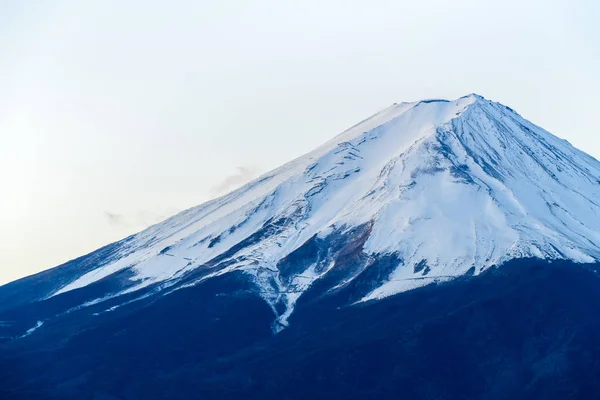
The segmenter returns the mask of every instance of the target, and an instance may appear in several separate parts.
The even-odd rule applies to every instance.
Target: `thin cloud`
[[[150,226],[163,221],[164,220],[180,211],[178,208],[169,207],[162,212],[143,210],[133,214],[124,215],[122,214],[106,211],[104,213],[107,222],[112,226],[116,228],[124,228],[137,230],[144,229]]]
[[[115,226],[129,226],[126,219],[123,215],[109,212],[105,210],[105,216],[107,219],[110,225]]]
[[[211,188],[210,193],[211,195],[216,196],[228,193],[232,190],[237,188],[250,181],[258,176],[259,172],[258,168],[254,167],[243,166],[239,166],[236,173],[228,176],[223,179],[220,183]]]

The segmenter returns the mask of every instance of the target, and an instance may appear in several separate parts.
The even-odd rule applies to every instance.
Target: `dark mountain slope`
[[[600,279],[593,270],[597,265],[576,265],[560,261],[517,260],[476,277],[466,277],[437,286],[429,286],[378,301],[337,308],[344,291],[299,305],[288,328],[274,336],[268,328],[273,314],[254,292],[232,274],[117,312],[111,318],[60,340],[59,333],[66,331],[65,326],[44,329],[17,347],[2,347],[2,387],[14,398],[30,398],[32,392],[44,398],[89,399],[292,398],[417,398],[421,399],[600,398],[600,320],[597,316],[600,305]]]

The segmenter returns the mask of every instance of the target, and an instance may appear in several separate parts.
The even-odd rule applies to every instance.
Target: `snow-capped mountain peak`
[[[277,315],[278,326],[285,326],[297,300],[309,290],[326,293],[356,284],[354,302],[381,298],[423,285],[481,271],[514,258],[560,258],[589,263],[600,258],[600,162],[526,120],[509,108],[472,93],[453,101],[433,100],[394,104],[340,134],[317,149],[224,196],[181,213],[119,243],[116,250],[47,295],[56,296],[126,272],[128,283],[105,298],[92,299],[93,304],[151,287],[154,292],[165,293],[235,271],[243,271]]]

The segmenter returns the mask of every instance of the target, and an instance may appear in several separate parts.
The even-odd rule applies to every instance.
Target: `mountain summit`
[[[361,122],[311,152],[264,175],[229,194],[183,212],[126,239],[58,267],[0,288],[0,334],[10,346],[38,338],[48,344],[52,338],[69,337],[65,349],[81,340],[93,347],[98,335],[126,335],[113,339],[123,347],[130,345],[143,322],[156,330],[140,330],[166,340],[162,323],[159,329],[149,315],[166,315],[200,302],[193,315],[178,316],[172,325],[191,332],[201,329],[187,321],[195,315],[210,327],[236,315],[227,329],[247,329],[248,337],[237,338],[216,357],[248,345],[266,329],[278,337],[291,329],[298,306],[306,317],[311,309],[358,310],[402,292],[414,293],[407,297],[395,296],[405,305],[427,292],[428,299],[457,286],[438,285],[463,276],[494,276],[492,267],[523,265],[522,274],[531,270],[530,264],[556,265],[595,264],[600,257],[600,162],[521,117],[514,110],[474,94],[454,100],[432,100],[395,104]],[[211,339],[229,331],[214,327],[201,332]],[[299,327],[315,326],[304,317],[298,315]],[[253,299],[231,308],[241,295]]]

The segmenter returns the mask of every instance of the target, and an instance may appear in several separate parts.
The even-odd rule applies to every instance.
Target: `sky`
[[[156,1],[0,0],[0,261],[0,284],[61,264],[138,231],[173,214],[227,192],[261,174],[313,149],[348,127],[395,102],[434,98],[454,99],[473,92],[510,106],[528,119],[600,159],[600,135],[597,119],[600,102],[600,2],[589,0],[506,0],[499,2],[475,0],[364,1],[340,0],[300,0]]]

